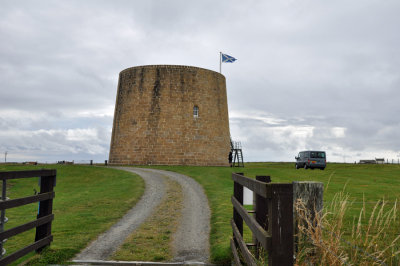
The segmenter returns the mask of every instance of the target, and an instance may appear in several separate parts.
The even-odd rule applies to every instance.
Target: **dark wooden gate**
[[[32,229],[36,227],[36,234],[34,243],[19,250],[5,257],[0,259],[0,265],[6,265],[34,250],[39,251],[52,242],[53,238],[51,234],[51,224],[54,218],[52,213],[53,199],[55,196],[53,189],[56,184],[56,170],[36,170],[20,171],[0,172],[0,180],[2,180],[3,188],[3,194],[2,199],[0,202],[0,208],[3,218],[6,209],[14,208],[28,204],[39,202],[39,209],[37,219],[22,225],[0,232],[0,242],[3,243],[3,240]],[[40,177],[40,191],[38,195],[14,199],[6,199],[5,194],[7,180],[25,178],[30,178],[33,177]]]
[[[232,173],[232,178],[234,181],[234,194],[231,199],[233,206],[233,218],[231,222],[233,233],[233,238],[231,241],[231,247],[236,265],[241,265],[238,252],[238,246],[247,265],[256,265],[257,252],[252,254],[248,248],[248,246],[243,239],[243,220],[250,229],[256,242],[256,251],[261,245],[268,254],[268,265],[293,265],[294,260],[293,235],[293,184],[272,183],[268,183],[252,179],[244,176],[243,173]],[[251,216],[243,206],[243,186],[248,188],[256,194],[256,212],[255,217]],[[258,178],[267,182],[267,177]]]

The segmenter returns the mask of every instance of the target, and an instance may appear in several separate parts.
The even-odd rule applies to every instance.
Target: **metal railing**
[[[231,149],[242,149],[242,146],[240,141],[231,141]]]

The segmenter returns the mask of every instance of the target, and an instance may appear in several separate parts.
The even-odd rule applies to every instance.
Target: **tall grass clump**
[[[297,246],[296,265],[400,265],[400,243],[399,226],[397,222],[397,199],[391,207],[386,200],[379,200],[370,211],[365,206],[365,199],[363,199],[363,205],[359,213],[358,217],[354,217],[353,222],[348,223],[345,219],[346,213],[349,209],[352,203],[348,194],[342,192],[335,194],[330,204],[325,208],[323,213],[315,213],[306,208],[303,202],[299,199],[295,204],[295,210],[298,218],[297,235],[298,242]]]

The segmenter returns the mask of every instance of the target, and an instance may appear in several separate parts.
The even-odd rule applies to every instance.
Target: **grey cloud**
[[[332,154],[348,153],[357,156],[367,151],[400,153],[400,142],[396,136],[400,126],[398,101],[400,97],[400,57],[397,51],[400,44],[397,26],[400,22],[397,12],[400,6],[397,1],[341,1],[327,2],[313,1],[189,1],[11,1],[5,0],[0,11],[0,104],[1,148],[14,148],[8,145],[12,139],[18,150],[45,158],[46,149],[51,159],[61,153],[65,158],[77,151],[83,156],[106,156],[112,122],[111,111],[115,101],[118,73],[129,66],[149,64],[187,64],[215,70],[219,68],[218,55],[221,50],[239,59],[233,64],[224,64],[221,69],[227,80],[229,108],[231,114],[242,114],[240,118],[231,116],[232,138],[242,138],[249,158],[256,160],[275,158],[291,160],[297,149],[313,146],[332,149]],[[66,140],[65,130],[96,129],[96,136],[90,145],[75,141]],[[33,132],[36,137],[9,136],[4,132]],[[345,128],[345,137],[339,138],[331,134],[334,127]],[[299,139],[305,128],[313,128],[313,137],[304,136]],[[54,130],[54,135],[45,137],[49,130]],[[280,122],[269,123],[269,118]],[[91,113],[86,118],[81,113]]]
[[[84,129],[83,132],[76,132],[76,134],[80,134],[80,138],[76,139],[71,139],[69,130],[47,131],[43,130],[27,132],[11,132],[11,134],[2,138],[1,149],[9,152],[10,156],[17,154],[28,156],[33,153],[36,154],[38,159],[54,160],[77,159],[83,155],[86,155],[86,158],[92,158],[92,159],[100,154],[103,159],[108,153],[108,144],[106,140],[110,138],[110,134],[104,134],[104,129],[100,128],[96,129],[92,129],[87,136]],[[75,129],[75,131],[79,131],[79,129]],[[18,160],[24,159],[23,157]],[[67,156],[67,158],[61,156]]]

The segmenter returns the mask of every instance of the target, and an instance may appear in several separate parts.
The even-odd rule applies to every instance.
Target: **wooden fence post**
[[[54,187],[56,184],[56,171],[54,175],[55,176],[43,176],[39,177],[40,183],[40,194],[51,192],[53,192]],[[52,214],[53,200],[54,199],[47,199],[49,200],[40,201],[39,204],[39,209],[37,217],[38,219],[45,216]],[[35,242],[40,240],[46,237],[51,235],[51,221],[47,223],[42,225],[41,225],[36,228]],[[41,247],[36,251],[39,252],[45,247]]]
[[[321,212],[323,208],[323,182],[318,182],[304,181],[302,182],[293,182],[293,197],[294,203],[301,199],[305,206],[310,212],[312,216],[311,218],[314,219],[316,212]]]
[[[238,212],[237,212],[234,207],[233,212],[233,219],[241,235],[243,236],[243,219]],[[243,186],[235,182],[234,183],[234,196],[239,203],[243,205]],[[239,175],[244,175],[244,173],[235,173]]]
[[[301,182],[293,182],[293,203],[295,207],[297,201],[301,200],[309,214],[310,214],[308,218],[314,223],[314,220],[317,212],[322,216],[323,204],[323,182],[318,182],[305,181]],[[299,219],[295,208],[293,212],[294,217],[295,235],[296,233],[295,242],[295,252],[299,251],[298,250],[298,229]]]
[[[269,200],[268,213],[268,230],[272,236],[271,251],[268,257],[268,265],[293,265],[294,260],[293,239],[293,184],[270,184],[270,191],[272,195],[272,199]]]
[[[268,202],[266,198],[262,197],[257,194],[253,192],[254,193],[255,203],[253,203],[253,208],[255,212],[255,218],[257,222],[261,227],[267,231],[268,229]],[[269,176],[256,176],[256,180],[267,183],[271,183],[271,177]],[[254,241],[255,245],[256,243],[255,250],[255,256],[257,260],[259,257],[259,250],[261,246],[255,238]]]

